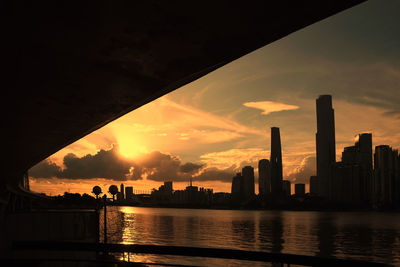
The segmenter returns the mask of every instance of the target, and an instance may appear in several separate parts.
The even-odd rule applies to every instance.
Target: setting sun
[[[140,138],[122,133],[118,135],[117,136],[118,150],[121,156],[131,159],[137,158],[139,156],[148,152],[147,148],[143,145],[141,138]]]

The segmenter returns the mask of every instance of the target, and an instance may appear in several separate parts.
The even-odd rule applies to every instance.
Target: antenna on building
[[[192,187],[192,176],[190,179],[190,187]]]

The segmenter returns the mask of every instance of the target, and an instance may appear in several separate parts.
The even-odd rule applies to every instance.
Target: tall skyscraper
[[[124,200],[125,198],[125,194],[124,185],[122,182],[120,186],[121,199]]]
[[[317,124],[316,143],[317,165],[317,175],[319,178],[319,194],[323,197],[329,198],[330,194],[331,171],[331,167],[336,161],[335,138],[335,132],[334,111],[332,107],[332,97],[329,95],[321,95],[316,101]]]
[[[259,180],[259,195],[264,196],[267,194],[269,194],[271,191],[271,181],[270,164],[269,160],[265,159],[261,159],[258,164]]]
[[[281,147],[280,132],[278,127],[272,127],[271,130],[271,156],[270,160],[271,178],[271,193],[274,194],[280,194],[282,191],[282,160]]]
[[[243,196],[245,201],[248,200],[249,200],[253,197],[255,192],[254,190],[255,186],[254,181],[254,171],[253,167],[249,166],[245,166],[242,170],[243,182],[243,188],[244,196]]]

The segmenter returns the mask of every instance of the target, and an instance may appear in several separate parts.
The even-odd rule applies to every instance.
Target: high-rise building
[[[319,188],[318,193],[323,197],[329,198],[330,194],[331,171],[331,167],[336,161],[335,138],[335,134],[334,111],[332,107],[332,97],[329,95],[321,95],[316,101],[317,126],[316,141],[317,167],[317,175],[319,178]]]
[[[236,176],[233,177],[232,182],[231,192],[232,196],[232,201],[235,203],[239,203],[242,201],[243,195],[243,175],[242,177],[241,173],[237,173]]]
[[[359,181],[359,188],[353,187],[353,199],[356,195],[360,198],[354,201],[359,202],[368,203],[372,202],[373,175],[372,158],[372,134],[368,133],[364,133],[356,136],[355,141],[355,146],[345,147],[342,153],[342,163],[346,165],[357,165],[359,169],[357,173],[358,177],[352,177],[351,179],[354,181]]]
[[[362,178],[361,182],[362,184],[361,193],[362,201],[370,203],[372,202],[373,178],[374,175],[373,170],[373,163],[372,140],[372,133],[363,133],[358,135],[357,136],[355,142],[355,147],[357,148],[358,156],[358,163],[361,167],[361,174]]]
[[[120,189],[121,196],[120,196],[123,201],[125,199],[125,195],[124,184],[122,183],[121,182]]]
[[[133,187],[125,187],[125,199],[128,200],[133,200],[134,198]]]
[[[291,182],[288,180],[283,180],[283,184],[282,182],[283,188],[283,195],[287,197],[291,196]]]
[[[362,162],[371,166],[372,169],[372,157],[373,159],[372,150],[372,134],[370,133],[363,133],[358,135],[357,135],[355,139],[355,147],[356,147],[359,154],[359,162]]]
[[[332,179],[330,200],[339,203],[346,204],[355,205],[359,206],[362,202],[361,195],[361,188],[362,190],[361,181],[362,180],[361,173],[361,166],[357,164],[347,164],[343,162],[335,162],[331,167],[331,175]]]
[[[272,127],[271,130],[271,156],[270,160],[271,178],[271,193],[274,194],[281,194],[282,190],[282,157],[281,148],[280,131],[278,127]]]
[[[331,166],[330,196],[330,200],[344,204],[349,204],[358,206],[371,204],[372,176],[373,178],[372,165],[372,134],[368,133],[364,133],[356,136],[354,146],[345,147],[342,153],[342,161],[335,163]]]
[[[389,206],[395,203],[397,196],[400,192],[399,188],[400,184],[399,161],[399,155],[397,150],[393,150],[390,146],[386,145],[375,146],[374,163],[374,172],[375,176],[374,187],[374,197],[375,203],[379,206]]]
[[[392,191],[394,196],[393,202],[394,200],[394,205],[398,207],[400,206],[400,156],[398,152],[398,150],[393,150],[392,154],[393,160],[393,165],[392,163],[393,169],[393,187]]]
[[[319,185],[318,177],[316,176],[310,176],[310,195],[316,196],[318,195]]]
[[[249,166],[245,166],[242,170],[243,182],[243,190],[244,194],[243,196],[245,201],[249,200],[254,197],[255,192],[254,175],[254,171],[253,167]]]
[[[259,180],[259,195],[264,196],[267,194],[269,194],[271,191],[271,180],[270,165],[269,160],[265,159],[261,159],[258,164]]]
[[[298,196],[304,196],[305,194],[305,184],[300,183],[296,183],[298,184],[295,184],[295,195]]]
[[[242,173],[237,173],[236,176],[233,177],[232,182],[231,193],[234,194],[240,194],[240,193],[242,186],[243,182],[243,178],[241,174]]]

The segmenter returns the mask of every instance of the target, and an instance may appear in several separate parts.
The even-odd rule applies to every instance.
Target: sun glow
[[[139,140],[141,139],[130,136],[129,136],[122,135],[117,137],[118,147],[119,152],[121,156],[126,157],[124,158],[134,159],[140,156],[141,155],[148,153],[148,152],[147,148],[143,145],[142,144],[142,140]]]

